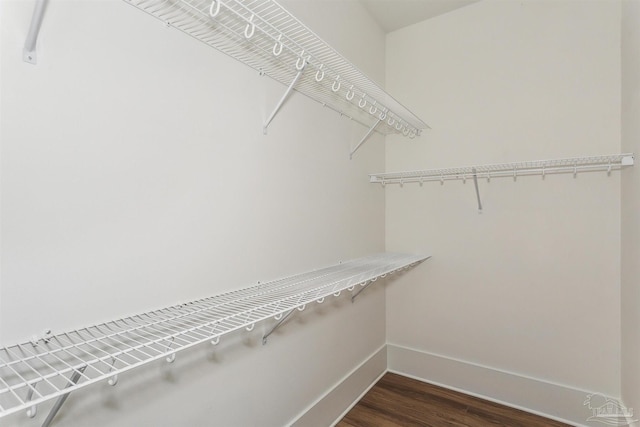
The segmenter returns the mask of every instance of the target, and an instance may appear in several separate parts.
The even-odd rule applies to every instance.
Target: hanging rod
[[[428,128],[426,124],[367,77],[274,0],[254,0],[250,2],[238,0],[124,0],[130,4],[216,49],[221,51],[287,86],[304,67],[304,72],[295,83],[295,90],[369,128],[377,121],[381,122],[376,131],[382,134],[401,134],[412,138],[420,134],[422,130]]]
[[[252,330],[256,323],[273,318],[277,320],[292,310],[303,310],[306,306],[357,288],[366,286],[380,277],[415,266],[429,257],[388,253],[382,253],[207,298],[68,332],[47,335],[46,339],[12,345],[0,349],[0,418],[22,410],[29,416],[35,415],[38,404],[67,395],[71,392],[103,380],[116,386],[119,374],[161,359],[173,362],[178,352],[206,342],[217,344],[221,336],[243,329]],[[53,418],[65,399],[60,399],[48,418]]]
[[[388,173],[369,174],[370,182],[384,185],[389,184],[419,183],[434,181],[461,180],[482,178],[489,180],[495,177],[511,177],[515,180],[518,176],[539,175],[543,177],[548,174],[571,173],[575,176],[578,172],[597,171],[605,171],[609,173],[613,170],[618,170],[634,164],[634,157],[633,153],[586,157],[578,157],[548,160],[483,165],[464,167]],[[481,209],[480,199],[478,194],[478,202]]]

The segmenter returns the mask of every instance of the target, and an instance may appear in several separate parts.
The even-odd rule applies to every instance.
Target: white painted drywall
[[[383,138],[377,135],[349,161],[349,149],[367,130],[296,93],[272,122],[267,136],[262,136],[262,123],[286,88],[128,5],[125,1],[50,1],[40,35],[37,66],[22,62],[22,49],[34,1],[0,1],[1,31],[1,211],[0,342],[4,345],[24,340],[47,329],[58,332],[207,296],[384,250],[384,194],[367,182],[366,173],[384,167]],[[253,332],[223,339],[222,348],[204,347],[179,355],[174,365],[157,364],[122,377],[115,389],[101,383],[88,392],[73,393],[60,414],[61,426],[283,425],[291,421],[384,344],[384,291],[373,289],[352,305],[346,297],[309,310],[291,322],[264,347],[259,345],[262,325]],[[384,35],[358,2],[290,2],[286,2],[319,34],[331,40],[339,51],[376,80],[384,83]],[[39,425],[48,408],[42,404],[37,420],[28,420],[23,414],[0,421],[0,425]]]
[[[389,251],[429,252],[434,256],[422,268],[410,272],[387,291],[387,327],[388,343],[567,387],[620,396],[620,173],[578,174],[577,178],[567,175],[497,179],[479,182],[484,211],[479,215],[472,181],[386,187],[386,244]],[[387,35],[387,90],[401,99],[434,128],[410,143],[388,137],[387,171],[409,170],[616,153],[620,151],[620,3],[615,1],[483,1]],[[561,402],[576,411],[585,410],[585,420],[590,414],[581,401]]]
[[[637,420],[640,409],[640,232],[640,174],[636,166],[622,174],[622,267],[621,298],[622,320],[621,379],[623,401],[626,406],[635,410]],[[636,153],[636,160],[640,152],[640,3],[636,0],[624,0],[622,4],[622,150]]]

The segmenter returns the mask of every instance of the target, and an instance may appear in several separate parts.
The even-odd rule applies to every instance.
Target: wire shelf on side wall
[[[634,155],[630,153],[598,156],[563,158],[559,159],[494,164],[460,167],[399,172],[370,174],[370,183],[389,184],[419,183],[432,181],[463,180],[477,178],[490,179],[496,177],[511,177],[515,179],[520,176],[535,175],[545,176],[547,174],[570,173],[575,175],[580,172],[606,171],[619,170],[634,164]]]

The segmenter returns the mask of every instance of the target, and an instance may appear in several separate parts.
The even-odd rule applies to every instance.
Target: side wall
[[[262,124],[286,88],[128,5],[126,1],[50,1],[38,43],[38,65],[22,63],[22,51],[34,1],[0,1],[1,55],[0,83],[1,205],[0,344],[22,341],[47,329],[59,332],[235,289],[384,250],[384,194],[367,182],[366,173],[384,167],[383,137],[376,136],[349,161],[349,144],[355,144],[367,130],[297,93],[289,99],[263,137]],[[122,376],[114,389],[103,383],[71,395],[59,416],[60,426],[173,426],[182,425],[281,426],[290,423],[385,344],[384,290],[373,288],[352,304],[346,295],[307,310],[286,324],[264,347],[260,345],[262,330],[270,325],[257,325],[254,331],[223,339],[219,347],[204,346],[179,354],[174,364],[159,363]],[[358,2],[289,2],[293,12],[376,81],[384,82],[384,35]],[[36,421],[20,415],[0,421],[0,425],[39,426],[51,405],[41,405]],[[341,390],[352,401],[363,390]],[[344,406],[327,408],[338,416]],[[369,374],[372,382],[385,367]]]
[[[434,258],[387,289],[387,324],[390,369],[413,375],[577,423],[584,422],[592,413],[583,403],[589,391],[620,397],[620,173],[585,173],[539,177],[496,178],[479,182],[484,211],[478,214],[473,180],[386,187],[386,250],[431,253]],[[390,34],[387,40],[387,89],[414,108],[434,129],[408,144],[391,138],[387,147],[387,172],[617,153],[620,148],[620,2],[526,1],[511,2],[486,0]],[[438,378],[430,377],[425,364],[438,359],[451,369],[439,371]],[[458,378],[462,363],[474,376]],[[492,378],[503,383],[502,394],[497,395]]]
[[[640,412],[640,237],[640,172],[637,167],[623,173],[622,182],[622,287],[621,291],[622,311],[622,399],[626,406],[635,410],[637,419]],[[622,147],[624,151],[634,152],[637,160],[640,152],[640,2],[636,0],[624,0],[622,4]]]

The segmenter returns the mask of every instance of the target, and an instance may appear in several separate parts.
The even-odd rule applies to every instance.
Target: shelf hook
[[[366,96],[364,93],[358,103],[358,106],[361,108],[365,108],[367,102],[366,101],[365,96]]]
[[[440,176],[440,179],[441,185],[444,185],[444,177],[442,173]]]
[[[389,126],[393,126],[395,122],[395,118],[394,120],[393,116],[389,115],[387,122]]]
[[[576,178],[577,176],[577,162],[574,162],[574,168],[573,177]]]
[[[296,61],[296,68],[298,71],[302,71],[304,68],[306,64],[306,62],[304,58],[304,50],[302,50],[300,55],[298,59]]]
[[[214,346],[218,344],[220,340],[220,336],[218,336],[214,338],[209,342]],[[212,335],[214,335],[217,328],[219,322],[217,321],[212,325],[211,334]]]
[[[543,165],[542,170],[542,178],[544,181],[546,172],[546,167],[547,166]]]
[[[351,85],[349,89],[346,94],[346,99],[350,101],[354,98],[355,92],[353,89],[354,85]]]
[[[302,305],[297,307],[298,312],[299,311],[303,311],[306,307],[306,305],[304,304]]]
[[[219,13],[220,12],[220,8],[221,0],[213,0],[210,6],[209,10],[209,14],[212,18],[216,17]],[[215,11],[214,9],[215,6]]]
[[[251,331],[255,328],[255,323],[252,323],[252,324],[246,327],[245,329],[250,332]]]
[[[316,301],[318,304],[322,304],[324,302],[325,298],[323,298],[325,297],[321,298]]]
[[[402,125],[403,126],[401,121],[398,121],[395,126],[396,130],[400,131],[402,129]]]
[[[168,363],[172,363],[175,361],[176,357],[176,353],[175,352],[165,358]],[[175,337],[172,337],[168,344],[166,348],[166,350],[171,350],[171,347],[175,339]]]
[[[315,75],[315,79],[317,82],[321,82],[324,79],[325,75],[325,71],[323,70],[324,64],[321,64]]]
[[[283,43],[281,42],[282,36],[282,34],[280,34],[278,38],[273,47],[273,55],[277,57],[278,56],[282,53],[283,47]]]
[[[513,177],[514,183],[517,179],[517,168],[518,167],[514,166],[513,171]]]
[[[415,129],[412,128],[409,132],[409,135],[408,135],[410,139],[414,139],[415,138],[417,134]]]
[[[107,382],[110,386],[114,386],[117,384],[118,380],[118,374],[114,374]],[[112,372],[115,368],[115,364],[116,360],[115,357],[112,357],[112,361],[111,366],[109,370],[109,372]]]
[[[385,110],[381,112],[379,116],[380,120],[385,120],[387,117],[387,111]]]
[[[254,14],[252,14],[245,28],[244,32],[245,38],[249,39],[254,35],[255,31],[255,23],[253,22],[254,16]]]
[[[341,87],[340,76],[337,76],[335,80],[332,85],[332,88],[333,92],[337,92],[339,91]]]
[[[611,160],[609,160],[607,171],[607,175],[610,176],[611,174],[612,167],[611,162]]]
[[[346,289],[350,292],[352,292],[354,290],[355,286],[356,285],[352,286],[351,286]]]
[[[376,102],[375,100],[369,109],[369,113],[372,115],[374,115],[376,114],[378,110],[376,104],[377,104],[377,100]],[[382,117],[381,120],[384,120]]]
[[[409,129],[405,126],[402,131],[403,135],[406,136],[409,134]]]

